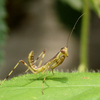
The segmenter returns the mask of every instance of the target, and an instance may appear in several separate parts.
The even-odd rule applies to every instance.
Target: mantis
[[[8,79],[8,78],[13,72],[17,67],[19,64],[19,63],[23,63],[28,69],[24,72],[26,73],[29,69],[33,74],[37,74],[41,72],[43,73],[46,72],[44,79],[43,79],[41,91],[43,95],[43,84],[46,78],[47,73],[50,68],[53,74],[53,70],[61,64],[62,64],[66,57],[68,57],[68,44],[70,37],[73,32],[73,30],[74,30],[76,25],[79,20],[83,15],[83,14],[77,19],[76,23],[75,23],[73,28],[71,32],[68,37],[67,42],[67,46],[66,47],[62,47],[58,53],[52,58],[43,65],[42,64],[43,60],[45,56],[46,50],[42,50],[44,51],[39,55],[35,61],[34,60],[34,51],[31,51],[28,56],[28,61],[29,65],[24,61],[23,60],[19,60],[17,64],[15,66],[10,72],[7,76],[0,84],[0,85],[5,81]],[[35,64],[40,57],[41,57],[41,59],[37,67]]]

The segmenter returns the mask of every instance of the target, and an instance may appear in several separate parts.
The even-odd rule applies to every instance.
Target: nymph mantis
[[[43,65],[42,64],[46,51],[45,49],[40,55],[39,55],[35,61],[34,60],[34,53],[35,52],[31,51],[28,56],[28,61],[29,65],[25,62],[23,60],[19,60],[19,61],[15,66],[10,72],[7,76],[0,84],[1,85],[4,81],[8,79],[8,78],[17,67],[21,61],[21,63],[23,63],[28,69],[24,72],[27,72],[29,69],[33,74],[37,74],[41,72],[43,73],[46,72],[46,74],[43,80],[41,91],[43,95],[43,84],[46,78],[46,76],[49,68],[50,70],[51,68],[52,74],[54,69],[54,68],[58,67],[61,63],[62,65],[62,62],[66,59],[64,58],[68,57],[68,45],[69,39],[72,33],[73,33],[73,29],[74,30],[76,25],[78,21],[83,15],[83,13],[77,20],[71,32],[68,37],[67,42],[67,46],[60,49],[60,51],[51,59]],[[38,66],[35,65],[35,64],[40,57],[41,57],[41,59]]]

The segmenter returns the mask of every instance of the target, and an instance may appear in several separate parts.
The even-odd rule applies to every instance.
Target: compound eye
[[[64,55],[65,53],[65,49],[63,48],[61,48],[61,51]]]

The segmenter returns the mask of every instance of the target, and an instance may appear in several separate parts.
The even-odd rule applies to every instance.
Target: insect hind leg
[[[30,68],[28,69],[31,70],[35,75],[36,73],[26,64],[23,60],[19,60],[19,61],[15,66],[10,72],[7,76],[0,84],[0,85],[5,81],[8,79],[8,78],[13,72],[17,67],[21,61],[26,67]]]
[[[46,71],[46,73],[42,83],[41,92],[43,94],[44,94],[43,91],[43,85],[45,81],[47,74],[49,67],[47,67],[45,71]]]
[[[43,60],[45,56],[46,50],[45,51],[44,49],[43,54],[38,66],[39,68],[42,64]]]

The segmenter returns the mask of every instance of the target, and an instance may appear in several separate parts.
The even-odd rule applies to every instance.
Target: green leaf
[[[61,1],[66,3],[70,5],[73,9],[75,9],[79,11],[82,10],[83,6],[83,4],[82,0],[61,0]]]
[[[100,17],[100,0],[88,0],[90,1],[90,5],[93,11]]]
[[[43,74],[36,74],[38,75],[31,74],[27,74],[12,78],[11,80],[7,81],[4,82],[0,87],[0,100],[100,100],[100,74],[98,73],[81,73],[77,72],[73,73],[67,73],[55,72],[54,76],[53,74],[48,72],[46,79],[44,83],[43,90],[44,94],[41,93],[41,89],[42,83],[44,76]]]
[[[72,7],[74,9],[78,10],[79,11],[83,9],[84,7],[83,1],[87,2],[90,9],[92,9],[100,18],[100,0],[60,0],[65,3],[66,3]]]

